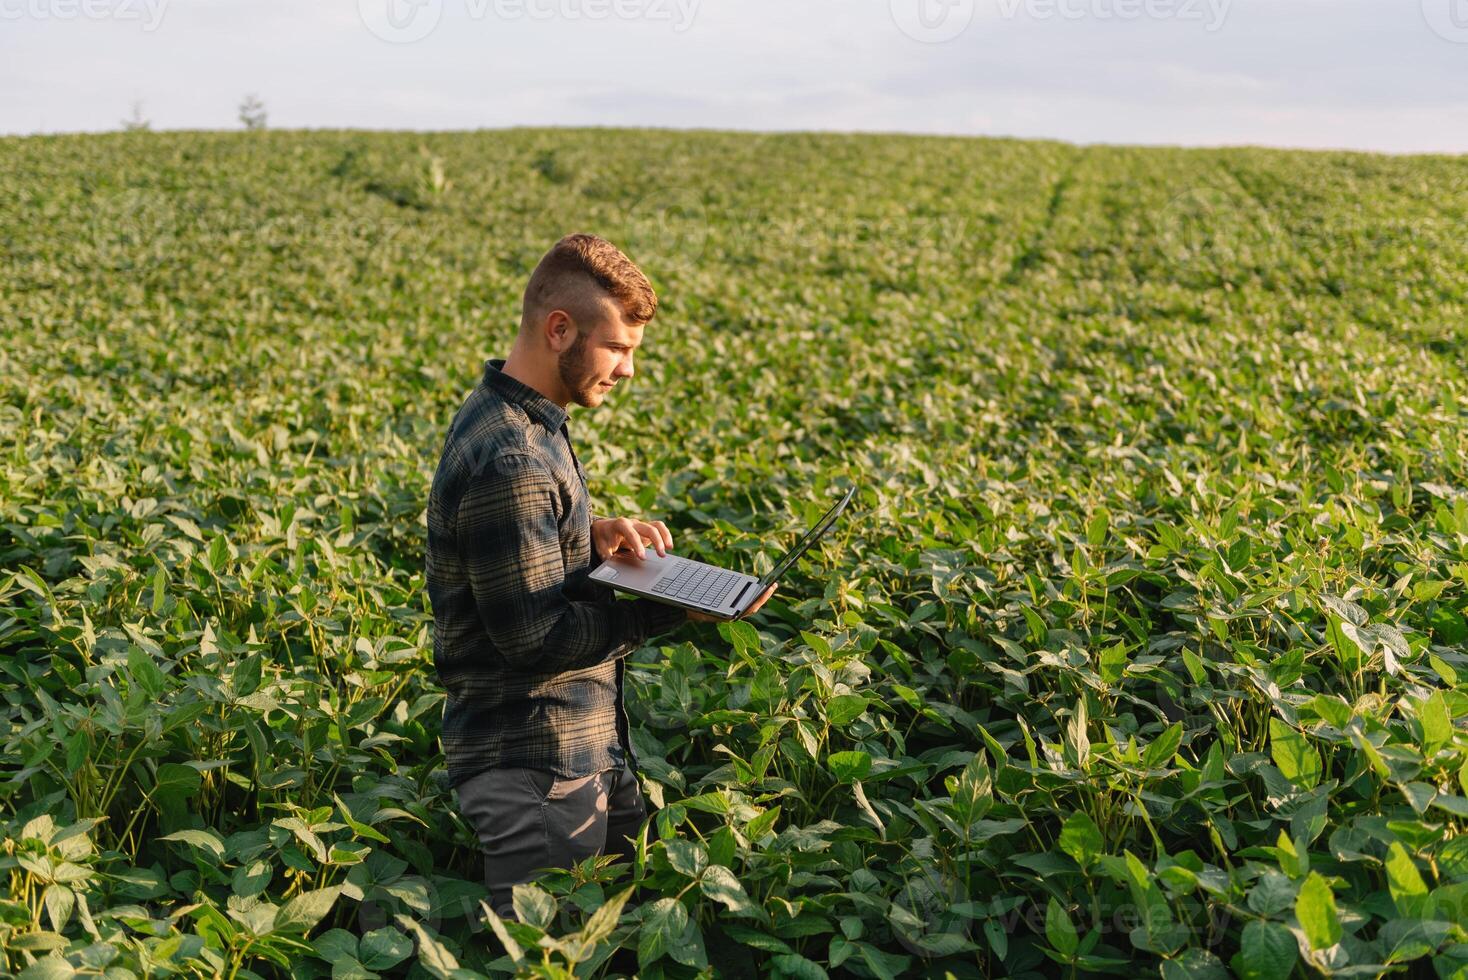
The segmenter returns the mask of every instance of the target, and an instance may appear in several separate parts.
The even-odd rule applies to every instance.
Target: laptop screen
[[[761,579],[761,586],[766,587],[779,578],[806,550],[823,537],[852,497],[855,490],[854,486],[849,488],[843,497],[827,511],[825,515],[793,546],[785,554],[768,574]]]

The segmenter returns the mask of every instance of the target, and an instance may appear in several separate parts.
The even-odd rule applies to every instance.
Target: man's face
[[[634,351],[642,341],[644,326],[628,323],[619,303],[609,297],[600,297],[595,307],[596,313],[587,323],[577,323],[577,338],[558,358],[559,379],[570,401],[580,406],[591,408],[598,407],[619,380],[633,376]]]

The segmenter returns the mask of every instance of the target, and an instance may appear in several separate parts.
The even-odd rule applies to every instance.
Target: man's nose
[[[634,374],[634,369],[633,360],[630,356],[620,361],[614,372],[614,375],[621,378],[631,378]]]

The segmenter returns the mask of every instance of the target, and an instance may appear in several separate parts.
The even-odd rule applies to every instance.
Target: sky
[[[115,130],[135,106],[155,129],[238,129],[237,107],[249,92],[265,103],[271,128],[474,129],[513,126],[638,126],[751,130],[835,130],[1047,137],[1081,143],[1236,145],[1468,153],[1468,0],[0,0],[0,134]]]

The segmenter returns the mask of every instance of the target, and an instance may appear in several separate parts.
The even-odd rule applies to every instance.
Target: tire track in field
[[[896,396],[879,405],[856,405],[841,413],[840,424],[853,432],[870,432],[870,423],[858,425],[855,418],[864,413],[889,421],[916,412],[925,380],[938,373],[958,352],[951,335],[942,330],[914,330],[890,341],[888,361],[893,366],[882,375],[882,381]],[[1044,243],[1048,240],[1084,152],[1076,148],[1068,148],[1069,152],[1058,162],[1061,173],[1050,187],[1034,229],[1026,238],[1024,247],[1003,271],[977,285],[948,316],[946,321],[959,335],[984,342],[995,338],[975,338],[974,326],[987,321],[988,305],[1008,306],[1007,289],[1023,280],[1029,270],[1039,265]],[[1025,350],[1042,348],[1026,342]]]
[[[1052,187],[1045,214],[1039,227],[1031,237],[1022,251],[1016,257],[1000,281],[1004,285],[1016,285],[1030,269],[1039,262],[1042,244],[1049,238],[1067,191],[1073,181],[1083,150],[1077,149],[1072,155],[1064,171]]]

